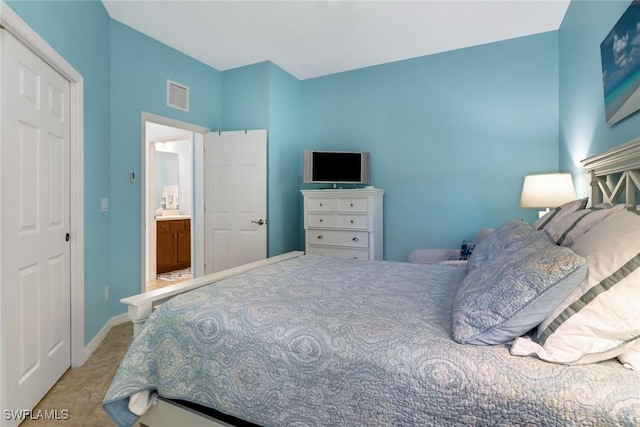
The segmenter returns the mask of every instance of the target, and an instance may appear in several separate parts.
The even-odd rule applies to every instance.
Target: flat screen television
[[[304,150],[304,170],[303,177],[305,183],[327,183],[334,184],[334,188],[337,184],[369,184],[369,152],[324,151]]]

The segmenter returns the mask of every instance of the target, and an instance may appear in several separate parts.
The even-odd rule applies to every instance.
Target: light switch
[[[109,199],[105,197],[103,198],[101,198],[101,212],[107,212],[109,209]]]

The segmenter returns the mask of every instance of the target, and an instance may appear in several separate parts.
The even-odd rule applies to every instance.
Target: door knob
[[[251,221],[251,223],[254,223],[259,225],[263,225],[267,222],[262,219],[257,220],[259,221]]]

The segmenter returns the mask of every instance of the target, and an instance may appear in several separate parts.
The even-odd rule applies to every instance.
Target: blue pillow
[[[542,322],[583,280],[587,272],[586,260],[568,248],[555,245],[544,231],[531,233],[532,239],[528,244],[513,251],[506,251],[469,272],[460,285],[454,300],[452,319],[452,331],[454,340],[463,344],[490,345],[506,343],[526,333]]]
[[[535,232],[534,227],[521,219],[514,219],[503,224],[478,243],[475,248],[469,259],[467,267],[469,271],[498,256],[505,251],[514,251],[530,243]]]

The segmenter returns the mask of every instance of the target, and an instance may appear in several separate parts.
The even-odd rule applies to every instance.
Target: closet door
[[[1,231],[1,324],[4,409],[25,410],[33,408],[70,366],[70,254],[69,233],[70,205],[69,82],[41,59],[3,29],[0,33],[2,120],[0,159]],[[7,425],[16,425],[15,420],[8,420]]]

